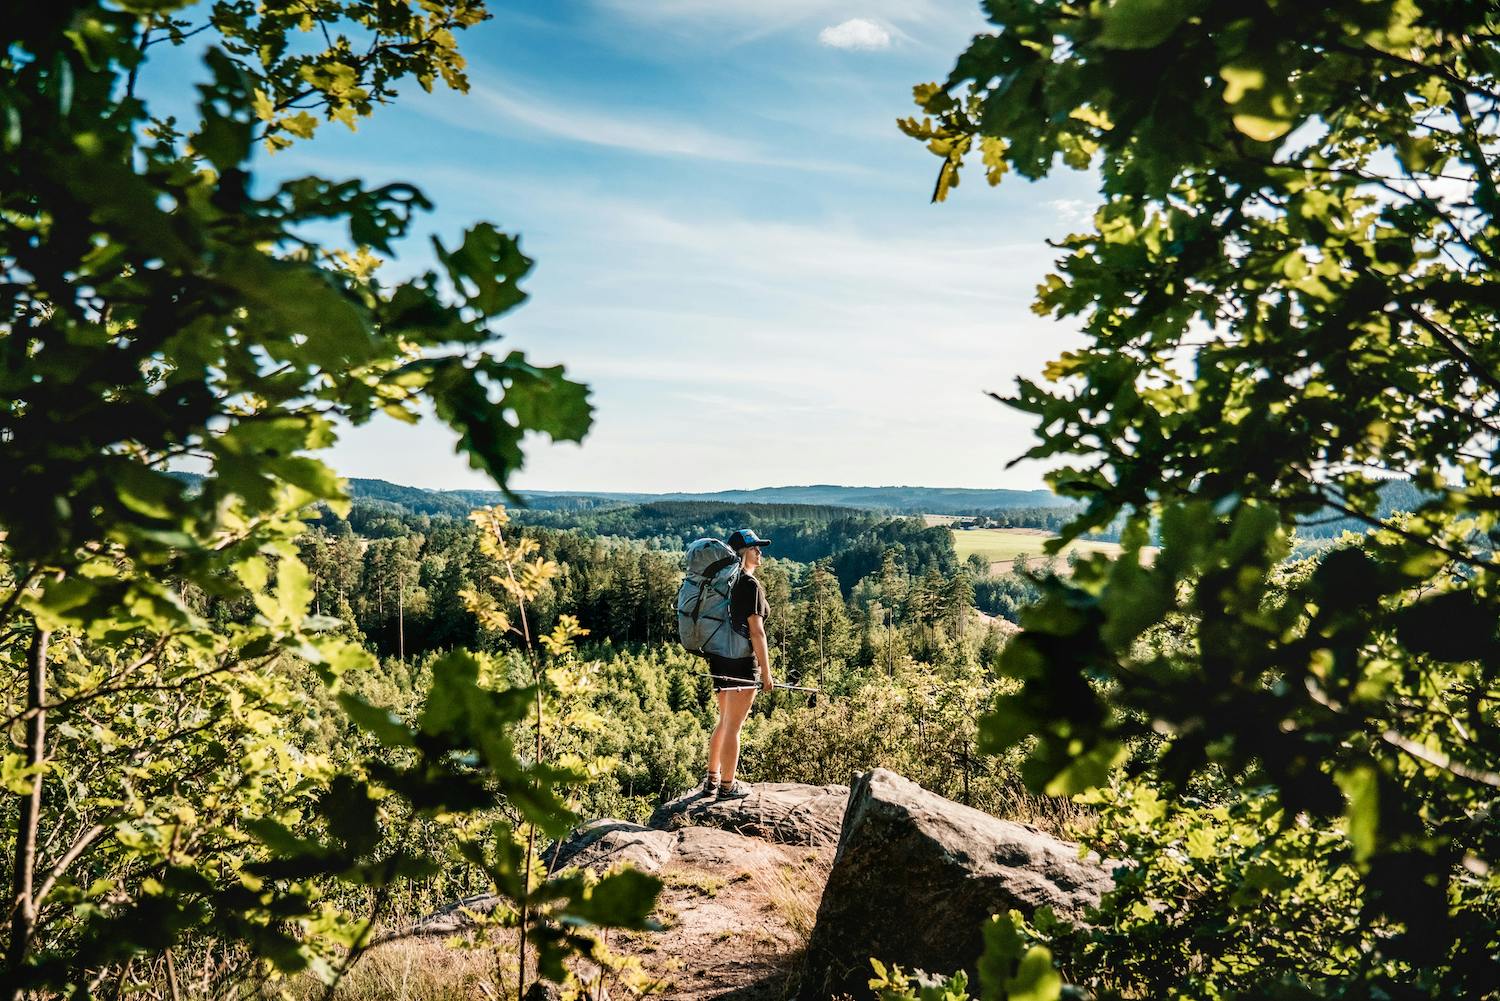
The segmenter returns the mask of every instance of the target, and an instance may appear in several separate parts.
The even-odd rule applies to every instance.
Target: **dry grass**
[[[333,997],[338,1001],[502,1001],[515,998],[516,965],[514,955],[498,955],[494,947],[463,948],[446,938],[399,939],[374,947],[355,964],[341,981]],[[321,1001],[326,988],[311,976],[303,976],[291,982],[288,993],[296,1001]]]
[[[515,1001],[517,975],[514,939],[502,941],[509,933],[492,930],[489,946],[446,936],[390,940],[369,950],[342,980],[333,996],[334,1001]],[[637,997],[660,990],[661,984],[642,974],[640,959],[632,955],[656,952],[648,933],[604,932],[602,953],[610,957],[605,968],[582,958],[567,965],[578,978],[572,988],[580,1001],[590,1001],[597,996]],[[283,997],[295,1001],[323,1001],[326,987],[310,975],[293,979]]]
[[[663,874],[664,883],[668,887],[687,889],[707,898],[713,898],[729,883],[725,878],[697,870],[683,869],[674,869]]]
[[[804,946],[811,934],[828,874],[828,866],[815,855],[811,855],[799,863],[770,867],[754,877],[766,899]]]
[[[998,795],[998,803],[986,805],[985,811],[999,818],[1032,826],[1062,840],[1078,840],[1080,834],[1091,830],[1097,821],[1095,813],[1088,807],[1065,797],[1048,796],[1032,792],[1017,782],[1005,789]]]

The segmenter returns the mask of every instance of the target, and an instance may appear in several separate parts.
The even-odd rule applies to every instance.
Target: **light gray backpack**
[[[676,611],[680,639],[689,652],[715,655],[735,659],[752,656],[753,652],[748,638],[737,633],[730,625],[731,594],[741,574],[741,563],[728,545],[718,539],[704,538],[689,544],[686,553],[686,574],[677,594]]]

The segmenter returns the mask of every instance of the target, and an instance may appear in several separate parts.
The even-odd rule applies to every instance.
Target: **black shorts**
[[[708,667],[715,692],[759,688],[757,667],[753,656],[735,659],[725,658],[708,654]]]

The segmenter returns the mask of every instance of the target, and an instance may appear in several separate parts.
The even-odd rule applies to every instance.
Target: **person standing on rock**
[[[728,658],[708,654],[708,664],[718,706],[719,718],[709,742],[707,772],[702,788],[703,795],[724,799],[743,798],[749,794],[749,785],[736,779],[741,729],[752,705],[757,688],[770,692],[774,688],[764,621],[769,609],[764,588],[753,574],[771,540],[759,538],[751,529],[740,529],[732,533],[727,541],[740,560],[742,571],[730,595],[730,627],[750,641],[752,656],[740,658]]]

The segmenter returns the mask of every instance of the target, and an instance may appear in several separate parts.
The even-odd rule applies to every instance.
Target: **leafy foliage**
[[[1058,1001],[1075,993],[1065,987],[1053,966],[1051,951],[1046,946],[1032,943],[1027,933],[1035,934],[1018,911],[992,916],[983,929],[984,950],[979,962],[979,1001]],[[917,971],[907,974],[898,967],[887,968],[875,958],[870,961],[876,975],[868,984],[880,1001],[970,1001],[968,977],[963,971],[944,977]]]
[[[123,992],[136,962],[164,963],[174,995],[173,951],[220,942],[228,977],[310,970],[331,982],[361,954],[396,882],[431,871],[439,854],[407,841],[424,817],[485,815],[504,808],[549,831],[567,826],[552,767],[517,756],[506,733],[537,699],[536,687],[480,685],[477,659],[457,652],[439,663],[417,727],[404,726],[343,689],[375,663],[329,616],[310,614],[317,589],[295,546],[311,503],[348,510],[345,485],[311,453],[332,444],[336,420],[362,424],[379,411],[409,421],[428,403],[460,434],[459,448],[504,486],[528,430],[577,440],[591,421],[585,389],[517,354],[487,355],[493,320],[525,298],[517,284],[531,267],[514,238],[480,222],[454,246],[434,244],[441,270],[387,285],[376,270],[427,203],[414,187],[300,178],[263,192],[251,172],[256,140],[278,147],[313,131],[309,108],[352,124],[408,75],[464,86],[452,32],[485,16],[478,2],[250,4],[104,4],[71,0],[16,20],[0,65],[0,432],[11,473],[0,487],[0,670],[7,676],[0,705],[13,744],[0,755],[0,829],[11,837],[14,873],[6,991]],[[200,30],[213,31],[193,124],[153,120],[136,87],[153,46],[182,43]],[[641,923],[650,888],[628,877],[617,883],[553,885],[533,913],[577,923]],[[339,725],[330,694],[409,761],[306,751]],[[493,827],[496,856],[485,871],[525,909],[533,891],[513,884],[504,830]],[[576,933],[541,920],[536,931],[550,947],[576,946]],[[329,248],[306,236],[313,223],[341,227],[348,242]],[[167,467],[190,458],[208,470],[200,479],[177,477]],[[235,614],[205,618],[194,605],[211,598]],[[556,973],[556,949],[542,951],[545,972]],[[316,31],[326,49],[291,36]],[[327,714],[294,712],[309,699]]]
[[[1132,747],[1152,747],[1131,769],[1176,798],[1210,772],[1237,786],[1264,787],[1280,826],[1306,816],[1318,835],[1267,837],[1267,858],[1320,860],[1305,874],[1291,869],[1261,910],[1293,921],[1291,903],[1309,878],[1325,900],[1358,900],[1358,921],[1321,923],[1316,954],[1287,927],[1276,931],[1297,996],[1493,996],[1497,847],[1487,817],[1500,787],[1500,732],[1495,725],[1496,518],[1493,435],[1500,366],[1494,297],[1497,91],[1494,11],[1468,4],[1387,2],[1259,6],[1121,0],[1105,6],[999,1],[985,5],[996,31],[976,38],[944,83],[916,88],[926,118],[903,125],[943,159],[936,197],[946,196],[971,150],[982,150],[992,184],[1007,171],[1038,179],[1060,165],[1098,170],[1101,199],[1090,231],[1065,238],[1057,270],[1039,289],[1037,311],[1079,322],[1090,343],[1050,364],[1041,383],[1023,379],[1007,403],[1035,416],[1040,440],[1027,457],[1071,462],[1048,477],[1057,491],[1086,505],[1063,540],[1127,516],[1121,561],[1082,560],[1071,578],[1050,581],[1002,663],[1024,686],[985,721],[989,747],[1017,747],[1033,736],[1026,773],[1035,786],[1062,794],[1102,785]],[[1214,930],[1212,911],[1189,921],[1195,958],[1178,961],[1172,991],[1203,961],[1225,994],[1268,990],[1259,973],[1233,960],[1242,946]],[[1371,530],[1307,566],[1284,568],[1294,524],[1333,512]],[[1409,513],[1386,518],[1381,482],[1407,476],[1418,493]],[[1146,878],[1164,898],[1170,900],[1171,878],[1154,865]],[[1153,525],[1163,548],[1152,565],[1139,557]],[[1140,943],[1167,922],[1142,919],[1132,933]],[[1344,863],[1329,824],[1349,839]]]
[[[1113,857],[1139,860],[1136,865],[1116,870],[1116,888],[1102,907],[1110,919],[1094,929],[1053,928],[1053,948],[1068,957],[1073,976],[1109,986],[1110,992],[1121,996],[1165,994],[1175,990],[1198,997],[1319,995],[1339,992],[1341,984],[1372,974],[1395,981],[1409,972],[1359,948],[1364,895],[1349,836],[1337,825],[1304,816],[1288,819],[1276,798],[1262,788],[1232,789],[1209,781],[1201,791],[1211,796],[1169,801],[1142,783],[1118,783],[1089,797],[1102,807],[1089,844]]]
[[[478,346],[491,338],[490,320],[522,298],[515,284],[531,266],[511,238],[481,223],[452,252],[436,247],[458,300],[447,301],[433,272],[384,288],[363,260],[312,244],[298,232],[309,221],[342,221],[352,244],[387,254],[426,201],[408,185],[374,189],[309,177],[285,183],[262,199],[251,195],[252,82],[222,50],[209,50],[191,159],[167,140],[138,142],[144,105],[133,97],[117,100],[123,78],[140,63],[135,16],[82,5],[60,32],[40,25],[11,48],[1,97],[8,121],[0,252],[16,280],[4,285],[5,348],[3,434],[18,475],[0,493],[0,514],[12,529],[8,543],[20,558],[56,561],[99,537],[100,513],[107,514],[111,540],[129,557],[191,575],[196,568],[175,552],[196,534],[218,530],[226,506],[251,522],[280,489],[296,490],[296,500],[339,499],[342,491],[327,468],[298,452],[330,444],[332,417],[362,423],[378,410],[411,420],[425,397],[460,431],[475,462],[501,478],[518,464],[520,431],[487,394],[504,389],[507,405],[527,427],[576,440],[590,420],[582,389],[518,356],[432,355],[432,348]],[[206,460],[212,472],[192,486],[161,471],[165,461],[188,454]]]
[[[432,689],[416,726],[403,726],[389,713],[351,697],[341,700],[357,721],[399,758],[370,761],[365,767],[378,788],[406,799],[417,812],[452,827],[457,851],[488,880],[492,893],[507,904],[491,911],[489,923],[520,928],[519,994],[525,994],[527,942],[535,949],[537,973],[557,982],[567,977],[562,959],[573,953],[592,952],[596,943],[587,930],[592,926],[648,929],[660,881],[629,869],[596,878],[580,871],[551,872],[537,860],[537,832],[560,838],[577,819],[558,797],[558,786],[585,781],[587,773],[533,756],[529,762],[518,756],[511,736],[535,711],[540,721],[541,692],[536,688],[494,688],[481,683],[482,675],[494,675],[497,664],[457,651],[434,663]],[[509,816],[492,817],[501,806],[518,814],[524,836]],[[566,653],[566,640],[556,644],[560,656]]]
[[[489,18],[482,0],[439,0],[418,5],[357,0],[315,0],[293,4],[253,5],[233,0],[216,0],[201,12],[190,3],[144,4],[137,45],[143,52],[161,43],[181,44],[199,32],[210,31],[253,88],[251,107],[258,123],[257,134],[271,150],[283,149],[298,139],[311,139],[322,121],[340,121],[351,129],[377,105],[394,100],[397,82],[410,75],[429,93],[436,79],[455,90],[467,91],[468,83],[455,33]],[[174,16],[175,11],[188,7],[187,16]],[[323,46],[305,44],[315,37]]]
[[[602,728],[605,721],[585,704],[593,689],[586,674],[570,663],[576,640],[587,633],[572,616],[562,615],[550,632],[533,636],[529,607],[561,567],[539,555],[535,539],[508,537],[509,516],[502,507],[472,511],[471,520],[478,526],[480,550],[495,566],[489,580],[503,592],[503,601],[479,590],[464,591],[461,597],[486,630],[519,636],[529,661],[534,689],[531,694],[532,764],[551,781],[538,781],[525,795],[542,801],[526,815],[524,854],[518,865],[508,840],[509,828],[503,828],[499,851],[492,854],[468,845],[465,857],[481,865],[499,893],[518,902],[519,949],[517,998],[526,997],[528,938],[536,945],[538,971],[549,980],[564,979],[563,959],[568,953],[590,951],[595,943],[574,928],[580,924],[606,924],[639,928],[649,927],[648,916],[662,883],[655,878],[628,869],[607,876],[596,885],[585,874],[571,873],[553,877],[538,855],[538,833],[560,838],[571,818],[551,796],[550,785],[562,782],[580,783],[608,772],[614,763],[605,757],[587,760],[574,750],[581,738]],[[503,739],[505,720],[484,723],[484,730]],[[531,927],[533,920],[544,915],[548,920]]]

